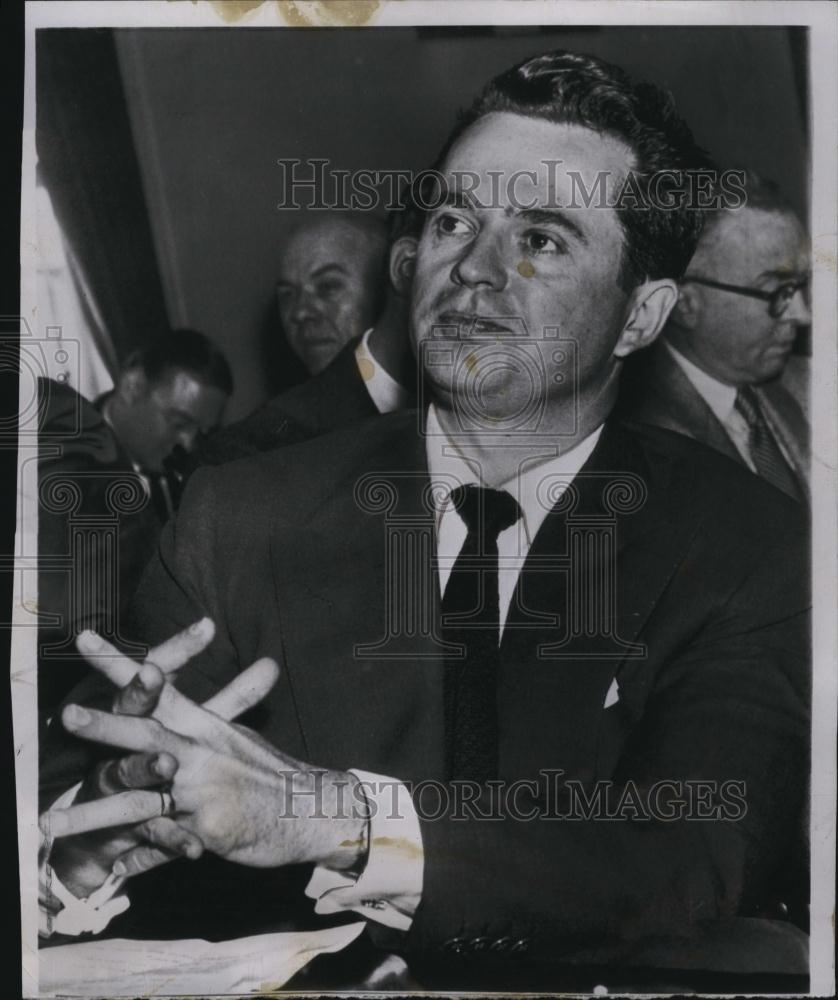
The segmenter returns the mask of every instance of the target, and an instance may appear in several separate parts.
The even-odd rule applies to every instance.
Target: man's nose
[[[176,444],[183,448],[186,452],[191,453],[195,448],[197,441],[199,430],[197,428],[193,429],[180,431],[176,436]]]
[[[309,319],[317,313],[317,307],[314,295],[309,290],[301,290],[295,299],[291,313],[291,318],[294,322],[299,323]]]
[[[507,282],[507,274],[498,240],[486,232],[481,232],[466,248],[452,269],[451,278],[454,283],[472,287],[485,286],[497,291],[503,290]]]
[[[804,288],[798,288],[791,300],[785,314],[784,318],[798,326],[805,326],[811,324],[811,315]]]

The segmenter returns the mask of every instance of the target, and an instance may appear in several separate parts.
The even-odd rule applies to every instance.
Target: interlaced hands
[[[132,752],[98,764],[85,779],[71,807],[46,811],[41,817],[41,855],[52,848],[51,865],[62,882],[76,895],[85,896],[105,882],[118,858],[127,866],[124,874],[137,874],[178,856],[198,858],[207,846],[197,833],[175,822],[173,788],[183,760],[171,750],[183,748],[175,741],[164,738],[134,746],[120,738],[124,726],[132,733],[140,722],[158,735],[163,732],[189,742],[217,740],[221,724],[236,732],[240,731],[228,723],[261,701],[277,681],[280,672],[275,661],[265,658],[257,661],[201,706],[179,693],[170,681],[174,673],[207,647],[215,634],[212,620],[205,618],[151,650],[142,664],[130,659],[92,631],[80,634],[76,644],[89,663],[117,686],[111,713],[91,713],[107,721],[114,738],[100,741]],[[65,727],[83,737],[98,738],[68,721],[86,710],[70,705],[64,710]],[[267,754],[266,744],[260,743],[260,753]]]

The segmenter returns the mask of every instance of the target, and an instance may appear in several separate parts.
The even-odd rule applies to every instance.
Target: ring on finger
[[[161,811],[160,815],[164,817],[174,815],[176,811],[174,800],[171,792],[161,790],[159,793],[161,800]]]

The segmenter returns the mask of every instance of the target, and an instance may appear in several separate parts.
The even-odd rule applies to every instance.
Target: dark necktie
[[[445,713],[446,759],[449,778],[484,782],[497,776],[498,762],[497,691],[499,650],[498,535],[519,519],[521,512],[517,503],[508,492],[468,485],[451,491],[451,501],[467,528],[467,536],[449,576],[441,607],[443,635],[445,642],[462,648],[462,654],[447,657],[445,663]]]
[[[764,417],[759,400],[755,392],[749,385],[738,390],[735,407],[744,418],[749,428],[749,447],[752,460],[759,475],[767,481],[796,500],[801,500],[801,494],[795,476],[785,460]]]

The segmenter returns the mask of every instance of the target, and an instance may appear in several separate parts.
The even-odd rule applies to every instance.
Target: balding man
[[[298,231],[288,248],[283,273],[300,272],[308,260],[313,290],[285,284],[288,305],[286,326],[291,342],[299,335],[300,357],[310,357],[313,377],[263,403],[249,415],[203,439],[192,465],[217,464],[312,438],[358,420],[404,408],[412,400],[416,379],[414,359],[409,345],[407,312],[418,233],[416,217],[404,212],[392,218],[384,262],[372,280],[360,276],[371,261],[365,252],[349,254],[343,240],[351,229],[360,247],[377,244],[380,223],[374,219],[343,215],[331,216]],[[326,347],[337,344],[337,352],[322,369],[316,369],[325,355]],[[292,266],[287,260],[297,244],[302,247],[300,259]],[[330,232],[337,237],[333,247],[324,239]],[[359,276],[351,282],[347,278],[350,272]],[[324,333],[314,339],[313,330]],[[338,340],[348,332],[349,340]],[[330,294],[322,289],[332,285]]]
[[[800,221],[774,185],[751,172],[745,172],[746,206],[737,210],[722,209],[711,214],[695,254],[679,289],[679,298],[658,344],[636,356],[637,368],[624,383],[624,405],[633,418],[683,433],[724,453],[799,501],[809,493],[809,427],[798,395],[785,380],[800,359],[791,357],[798,330],[811,322],[806,298],[809,264],[807,236]]]
[[[292,236],[283,253],[277,284],[277,299],[282,326],[291,348],[313,376],[322,371],[350,341],[360,337],[376,320],[382,308],[387,285],[387,227],[384,221],[371,215],[335,213],[316,218],[298,229]]]

